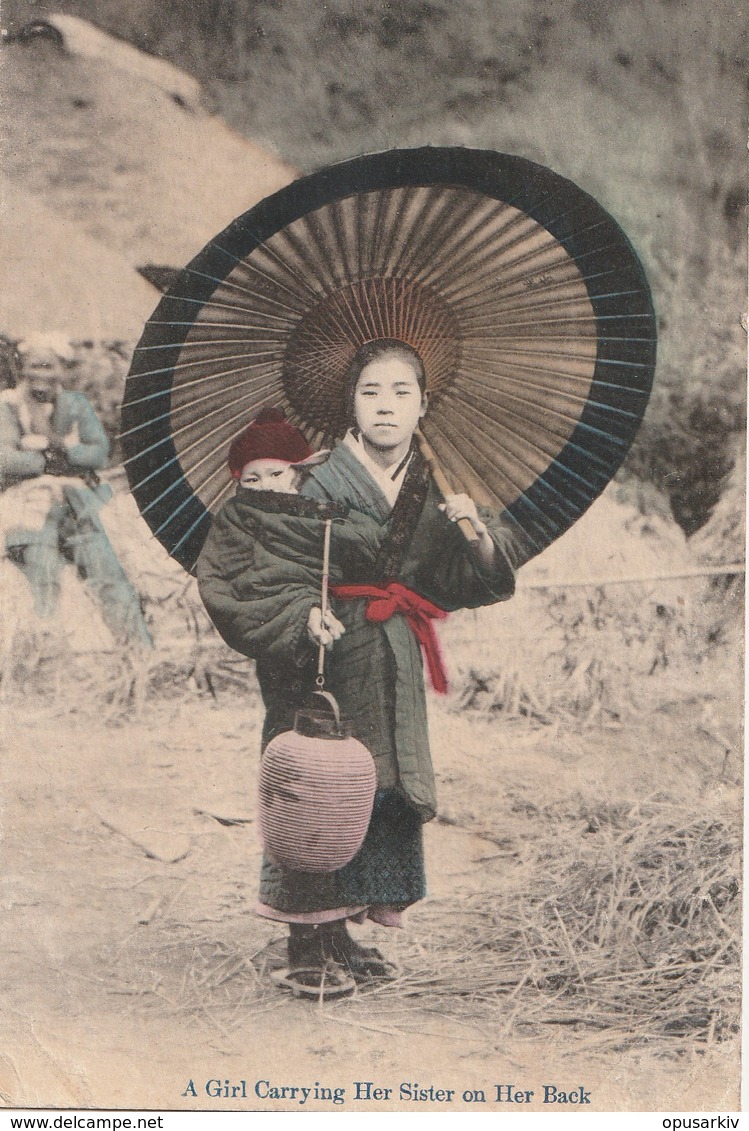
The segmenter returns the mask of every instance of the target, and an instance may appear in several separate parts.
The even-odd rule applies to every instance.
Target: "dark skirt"
[[[324,874],[293,871],[264,858],[261,871],[259,899],[260,903],[283,914],[306,914],[345,907],[364,907],[378,904],[404,908],[425,897],[426,890],[421,819],[409,802],[396,790],[379,790],[376,795],[373,812],[366,838],[360,850],[351,862],[337,872]]]

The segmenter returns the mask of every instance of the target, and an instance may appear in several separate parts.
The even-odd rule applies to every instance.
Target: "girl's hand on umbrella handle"
[[[328,648],[345,633],[345,627],[332,612],[328,610],[323,624],[322,610],[318,605],[311,609],[308,617],[307,628],[308,636],[312,643]]]
[[[454,523],[462,519],[469,521],[475,532],[480,538],[488,534],[487,527],[479,517],[475,503],[466,493],[446,496],[444,502],[438,505],[438,509],[444,512],[447,518]]]
[[[477,537],[471,548],[481,566],[486,569],[492,569],[495,559],[495,546],[487,527],[478,514],[475,502],[467,494],[447,495],[444,502],[438,506],[452,522],[467,520],[473,529]]]

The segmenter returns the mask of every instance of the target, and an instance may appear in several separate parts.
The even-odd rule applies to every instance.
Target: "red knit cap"
[[[243,468],[252,461],[262,459],[272,459],[292,463],[300,463],[312,455],[312,449],[298,430],[286,420],[283,412],[272,408],[262,410],[252,422],[234,439],[229,448],[228,459],[229,468],[234,478],[239,480]]]

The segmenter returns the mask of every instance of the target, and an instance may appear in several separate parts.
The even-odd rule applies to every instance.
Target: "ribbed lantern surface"
[[[344,866],[356,855],[364,840],[373,808],[376,780],[374,761],[364,745],[352,737],[310,736],[294,729],[276,736],[267,746],[262,758],[259,787],[259,816],[261,833],[266,851],[278,863],[290,869],[305,872],[333,872]]]

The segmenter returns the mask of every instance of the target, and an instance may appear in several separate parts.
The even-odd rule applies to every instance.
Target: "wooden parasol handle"
[[[452,489],[444,473],[438,463],[435,453],[421,432],[417,430],[416,435],[421,452],[429,467],[437,488],[444,497],[455,493]],[[462,533],[469,544],[475,544],[479,541],[479,537],[468,519],[458,519],[458,525]]]

